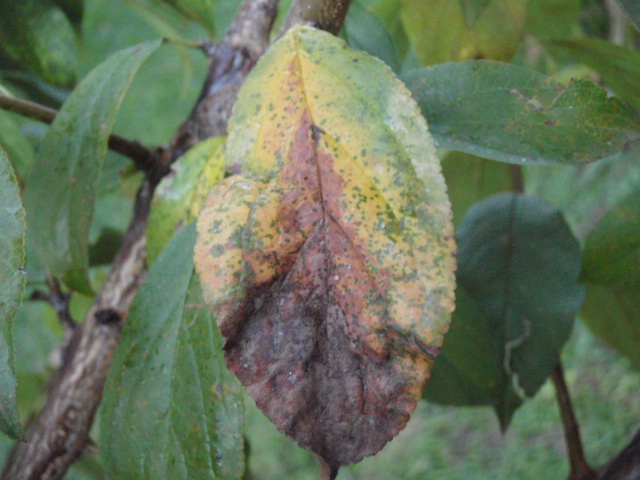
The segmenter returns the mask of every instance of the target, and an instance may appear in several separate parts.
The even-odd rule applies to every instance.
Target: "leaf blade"
[[[196,278],[193,274],[192,250],[195,239],[195,229],[192,224],[178,233],[152,266],[147,282],[136,297],[110,372],[102,414],[103,456],[110,478],[169,479],[174,478],[241,479],[244,468],[242,433],[242,407],[239,385],[226,371],[221,350],[221,338],[210,313],[203,307]]]
[[[97,192],[97,184],[107,149],[107,141],[123,98],[142,62],[161,45],[159,39],[123,50],[115,54],[93,70],[78,86],[66,102],[45,136],[26,188],[25,199],[30,224],[40,226],[34,233],[34,244],[42,260],[55,276],[60,276],[68,286],[83,293],[92,294],[88,279],[88,240]]]
[[[492,400],[503,429],[507,427],[513,414],[524,399],[536,393],[558,362],[560,350],[569,336],[573,322],[583,300],[584,287],[576,283],[580,265],[579,247],[559,212],[554,208],[537,199],[508,193],[494,196],[481,202],[469,211],[458,230],[459,258],[458,282],[477,303],[493,331],[501,334],[502,361],[500,378],[496,379],[499,395]]]
[[[0,431],[13,438],[19,438],[23,430],[19,422],[16,401],[16,381],[14,363],[13,320],[21,303],[26,280],[23,272],[25,257],[24,245],[26,230],[25,214],[22,204],[15,174],[4,151],[0,148]]]
[[[605,91],[591,82],[576,80],[564,86],[541,74],[514,66],[492,61],[470,61],[429,67],[404,75],[403,79],[425,113],[438,147],[461,151],[504,162],[520,164],[573,164],[590,162],[615,154],[640,137],[640,124],[634,112],[615,98],[608,98]]]
[[[433,357],[437,355],[452,307],[454,258],[450,209],[435,152],[423,118],[402,85],[381,62],[365,54],[347,49],[342,41],[306,26],[291,30],[264,55],[241,90],[229,127],[226,154],[230,170],[239,173],[214,187],[198,220],[198,239],[195,256],[207,303],[214,309],[226,341],[226,360],[273,423],[303,446],[316,452],[335,468],[376,452],[404,426],[420,394]]]

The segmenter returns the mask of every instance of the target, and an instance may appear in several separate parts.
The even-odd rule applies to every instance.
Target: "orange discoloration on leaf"
[[[226,339],[226,360],[267,416],[283,431],[336,466],[351,463],[376,452],[403,428],[416,404],[442,340],[453,305],[454,247],[449,205],[434,148],[423,118],[406,90],[384,65],[362,53],[349,51],[340,40],[305,26],[288,33],[263,57],[241,91],[232,117],[226,151],[228,165],[241,174],[214,187],[200,218],[196,262],[205,290],[205,299],[213,309]]]

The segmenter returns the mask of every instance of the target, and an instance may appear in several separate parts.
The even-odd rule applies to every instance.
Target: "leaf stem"
[[[594,480],[597,478],[596,473],[589,465],[585,458],[577,420],[575,416],[571,400],[566,383],[561,363],[557,364],[552,373],[551,378],[556,390],[556,396],[560,411],[563,423],[570,464],[570,473],[569,480]]]
[[[335,480],[337,477],[339,471],[339,467],[334,467],[330,466],[321,456],[317,455],[319,463],[320,469],[320,473],[319,480]]]
[[[137,142],[113,134],[109,136],[108,145],[109,149],[133,160],[135,167],[142,171],[151,171],[160,168],[164,169],[169,168],[162,165],[158,162],[158,153],[150,150]],[[55,119],[59,112],[56,110],[37,103],[26,100],[8,96],[0,95],[0,109],[16,113],[21,115],[50,125]]]

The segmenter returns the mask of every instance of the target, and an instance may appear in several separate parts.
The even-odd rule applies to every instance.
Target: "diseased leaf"
[[[613,285],[623,282],[627,282],[634,278],[640,283],[640,189],[625,198],[605,215],[596,228],[587,238],[584,248],[582,260],[582,269],[580,277],[580,281],[591,284],[604,285]]]
[[[635,0],[617,0],[619,4],[626,13],[636,29],[640,30],[640,4]]]
[[[558,210],[537,199],[508,193],[494,196],[479,203],[469,211],[458,231],[458,283],[477,304],[485,318],[492,335],[498,337],[501,348],[501,374],[495,379],[497,396],[493,398],[493,404],[503,429],[507,428],[514,412],[525,398],[533,396],[552,372],[558,361],[561,349],[569,336],[573,322],[583,300],[584,287],[575,283],[580,267],[580,254],[578,245]],[[480,379],[490,377],[496,366],[488,361],[487,370],[479,374]],[[474,339],[468,336],[464,337],[472,356],[477,348],[473,346]],[[468,362],[465,348],[456,348],[464,358],[455,360],[461,364]],[[467,381],[460,384],[461,394],[474,387]],[[462,316],[465,321],[478,321],[470,316]],[[478,329],[476,325],[466,329]]]
[[[25,234],[26,230],[25,213],[22,207],[19,189],[14,171],[3,150],[0,148],[0,431],[13,438],[18,438],[22,431],[19,421],[16,400],[16,381],[14,365],[13,321],[21,302],[26,279],[23,271],[25,259]]]
[[[384,64],[361,52],[346,49],[343,41],[310,27],[297,27],[285,35],[264,55],[243,86],[229,124],[226,158],[231,169],[239,174],[214,186],[199,218],[195,259],[206,302],[212,307],[226,340],[225,355],[229,366],[273,423],[303,446],[321,455],[334,468],[360,460],[364,456],[373,454],[404,427],[417,402],[447,327],[453,304],[454,247],[449,204],[434,147],[423,118],[408,92]]]
[[[558,40],[551,43],[556,49],[569,53],[572,57],[598,71],[604,82],[609,86],[623,99],[631,104],[640,113],[640,52],[622,47],[603,40],[592,38],[572,38],[574,39]]]
[[[482,58],[507,61],[515,54],[524,30],[526,14],[526,0],[458,0],[403,0],[401,18],[408,38],[421,64],[426,66],[440,63],[461,61]]]
[[[424,68],[402,76],[430,123],[430,129],[439,148],[457,150],[499,161],[524,164],[573,164],[590,162],[612,155],[622,150],[632,141],[640,138],[640,121],[633,110],[615,98],[608,98],[606,91],[590,81],[575,80],[565,86],[541,74],[515,66],[493,61],[471,61]]]
[[[78,67],[78,60],[73,27],[61,9],[49,0],[2,0],[0,4],[0,49],[23,68],[36,74],[52,84],[70,88],[75,83]]]
[[[107,141],[123,98],[141,64],[160,44],[160,39],[120,51],[95,68],[78,86],[65,103],[42,141],[32,173],[27,183],[25,202],[30,224],[39,226],[33,230],[34,242],[42,261],[55,276],[60,276],[69,287],[83,293],[91,294],[88,276],[88,240],[102,163],[107,150]]]
[[[162,180],[157,189],[151,209],[147,230],[147,260],[151,264],[179,229],[195,220],[210,189],[213,185],[224,177],[224,156],[223,147],[224,137],[212,137],[196,145],[172,165],[173,172]]]
[[[101,451],[108,477],[112,479],[162,480],[189,478],[204,480],[225,479],[241,479],[244,468],[242,426],[243,410],[240,385],[226,370],[222,354],[222,339],[210,311],[203,303],[198,282],[193,270],[193,247],[195,240],[195,229],[192,224],[178,233],[152,266],[147,280],[134,301],[111,368],[101,414]]]

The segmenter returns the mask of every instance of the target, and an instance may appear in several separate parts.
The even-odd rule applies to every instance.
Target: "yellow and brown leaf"
[[[336,468],[375,453],[404,427],[419,398],[446,331],[453,306],[455,258],[450,208],[434,146],[425,121],[406,89],[385,65],[361,52],[347,49],[341,40],[309,27],[298,27],[279,40],[261,60],[243,86],[231,120],[226,152],[228,167],[238,174],[214,186],[200,215],[195,256],[206,302],[212,307],[226,341],[225,352],[227,362],[274,425],[305,447],[314,451]]]

